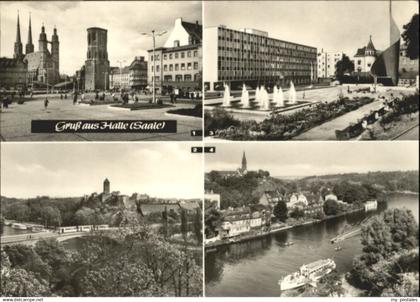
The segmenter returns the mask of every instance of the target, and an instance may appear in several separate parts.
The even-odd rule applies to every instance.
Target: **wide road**
[[[198,130],[202,128],[202,119],[198,118],[178,115],[169,115],[165,112],[171,109],[189,108],[193,108],[196,104],[178,104],[174,107],[130,111],[111,108],[107,105],[73,105],[71,97],[62,100],[56,95],[48,96],[49,102],[48,108],[44,110],[44,103],[42,98],[37,98],[20,105],[16,103],[11,104],[8,109],[2,109],[0,116],[0,139],[3,141],[48,141],[52,140],[57,141],[138,141],[145,140],[152,141],[157,140],[161,141],[196,140],[200,140],[202,137],[191,137],[191,130]],[[31,133],[31,120],[62,120],[66,119],[87,120],[177,120],[177,133],[82,133],[78,134],[68,133]]]

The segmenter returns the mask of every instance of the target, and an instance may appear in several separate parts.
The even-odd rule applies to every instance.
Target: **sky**
[[[350,57],[354,56],[357,49],[366,46],[371,35],[376,49],[383,50],[389,46],[389,2],[384,0],[368,1],[315,1],[244,1],[223,2],[213,1],[204,3],[204,23],[205,27],[224,25],[228,28],[234,29],[251,28],[267,31],[270,37],[311,46],[327,52],[343,52]],[[393,16],[401,32],[403,30],[402,26],[410,21],[412,16],[418,12],[418,1],[394,0],[392,4]]]
[[[152,197],[173,198],[202,198],[203,192],[203,172],[202,168],[203,160],[201,154],[191,154],[191,143],[161,143],[9,143],[1,145],[1,195],[9,197],[26,198],[47,195],[53,197],[75,197],[102,191],[103,179],[108,178],[111,184],[111,191],[119,191],[123,194],[144,193]]]
[[[286,177],[298,177],[333,174],[376,171],[405,171],[418,169],[418,141],[406,141],[390,142],[384,141],[382,142],[278,142],[238,143],[213,144],[216,148],[216,154],[206,153],[205,158],[205,168],[206,172],[213,170],[235,170],[241,166],[242,152],[246,154],[248,170],[261,170],[269,171],[271,176]]]
[[[150,2],[132,1],[126,2],[104,1],[100,2],[60,1],[15,2],[0,2],[0,25],[1,29],[0,56],[12,57],[16,35],[17,12],[19,9],[20,15],[21,37],[24,50],[27,39],[29,14],[30,12],[32,17],[32,34],[35,50],[38,51],[38,40],[42,24],[44,23],[48,40],[50,39],[55,25],[58,32],[60,43],[60,73],[71,75],[85,63],[87,49],[87,34],[86,29],[90,27],[101,27],[108,30],[108,53],[111,66],[119,66],[118,61],[126,60],[122,65],[129,65],[133,60],[135,56],[145,56],[147,61],[147,50],[152,48],[152,41],[151,37],[141,35],[140,32],[149,32],[154,29],[158,32],[168,30],[166,34],[156,40],[156,47],[163,45],[173,26],[176,18],[182,17],[186,21],[193,22],[197,20],[202,24],[202,6],[200,1],[168,1]]]

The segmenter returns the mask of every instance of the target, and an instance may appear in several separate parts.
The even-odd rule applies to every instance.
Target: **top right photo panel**
[[[230,2],[212,1],[203,3],[204,16],[203,45],[204,115],[205,139],[213,141],[226,140],[257,141],[304,140],[315,141],[340,140],[418,140],[419,132],[419,36],[418,1],[395,1],[234,1]]]

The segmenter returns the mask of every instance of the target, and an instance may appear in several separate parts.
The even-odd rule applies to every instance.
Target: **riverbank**
[[[298,223],[291,225],[287,225],[283,227],[272,229],[265,231],[260,231],[256,233],[246,234],[234,238],[224,239],[208,243],[205,244],[205,248],[206,252],[211,252],[215,248],[222,246],[251,240],[267,236],[276,233],[286,231],[291,229],[314,224],[320,223],[327,220],[336,218],[348,215],[357,212],[364,211],[364,207],[355,209],[334,215],[327,216],[322,219],[311,219],[311,220]]]

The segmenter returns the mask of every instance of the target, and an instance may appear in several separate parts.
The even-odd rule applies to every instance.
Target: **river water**
[[[362,253],[362,248],[359,235],[340,242],[341,251],[333,250],[336,245],[330,244],[330,239],[340,233],[346,225],[358,223],[368,216],[374,215],[385,209],[381,208],[377,211],[368,213],[360,212],[332,219],[316,224],[304,226],[245,242],[219,247],[215,251],[206,253],[205,266],[206,296],[234,296],[238,297],[245,296],[280,296],[278,281],[281,277],[298,270],[301,265],[315,261],[319,259],[331,258],[336,262],[338,272],[343,273],[351,269],[353,256]],[[398,194],[392,194],[387,204],[387,208],[400,208],[404,207],[410,209],[418,222],[418,195]],[[294,245],[285,248],[283,244],[288,241],[294,241]]]
[[[3,235],[6,236],[12,235],[27,234],[34,234],[29,230],[25,230],[15,229],[10,226],[3,226]]]

